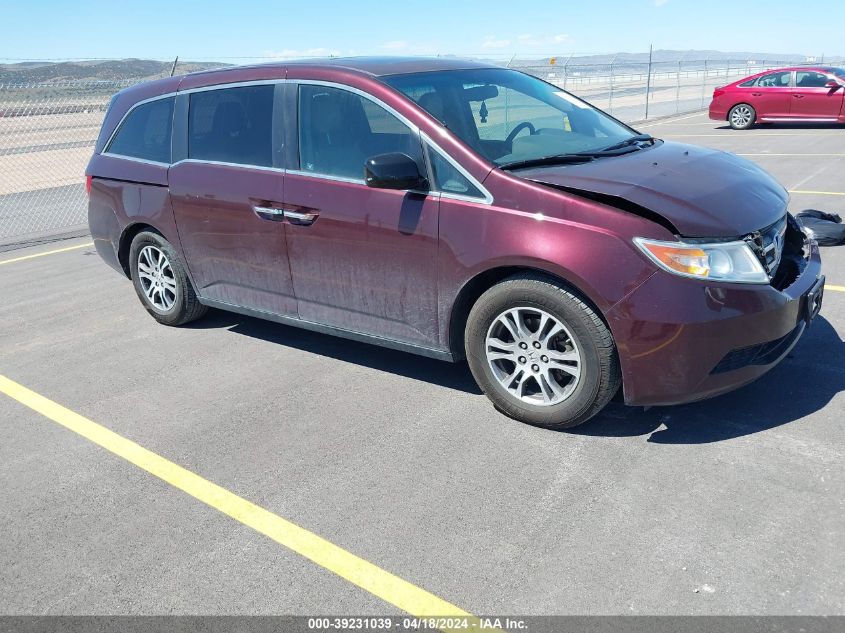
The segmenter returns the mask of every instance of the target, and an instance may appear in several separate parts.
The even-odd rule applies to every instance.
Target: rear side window
[[[259,85],[203,91],[190,94],[188,124],[188,158],[238,164],[270,167],[273,163],[272,149],[273,102],[274,85]]]
[[[171,160],[171,137],[174,101],[173,96],[139,105],[132,110],[123,122],[106,150],[111,154],[169,164]]]

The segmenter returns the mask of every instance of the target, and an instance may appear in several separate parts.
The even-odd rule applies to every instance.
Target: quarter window
[[[448,161],[437,151],[428,146],[428,151],[429,161],[431,165],[434,185],[437,190],[449,194],[454,194],[471,197],[485,198],[485,195],[453,165]]]
[[[171,138],[174,98],[170,97],[142,104],[132,110],[122,124],[106,150],[111,154],[169,164],[171,160]]]
[[[190,94],[188,125],[188,158],[224,162],[236,164],[273,167],[272,137],[274,85],[258,85],[200,91]]]
[[[757,81],[757,87],[789,87],[791,78],[791,71],[783,72],[773,73],[760,77]]]
[[[363,179],[365,161],[372,156],[394,152],[401,152],[409,155],[419,161],[420,151],[419,141],[409,128],[392,114],[377,104],[354,93],[339,88],[304,84],[299,87],[299,132],[300,170],[312,173],[354,179]]]
[[[818,87],[823,88],[828,81],[828,77],[825,75],[817,72],[807,71],[800,71],[796,73],[796,87],[803,88],[813,88]]]

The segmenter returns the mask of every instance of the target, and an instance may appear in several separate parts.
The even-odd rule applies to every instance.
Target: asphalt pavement
[[[845,248],[822,251],[829,287],[821,315],[786,360],[762,379],[731,394],[697,404],[645,410],[613,404],[593,421],[566,434],[533,428],[501,416],[477,389],[465,364],[450,364],[217,311],[190,327],[161,327],[143,310],[129,282],[108,268],[83,239],[0,254],[0,375],[329,542],[468,612],[478,614],[712,614],[798,615],[845,614],[845,472],[843,468],[845,388]],[[0,614],[397,614],[397,604],[355,584],[51,419],[0,392]],[[790,208],[845,212],[845,127],[768,126],[738,133],[699,114],[649,123],[640,128],[663,138],[720,148],[747,156],[771,172],[791,191]]]

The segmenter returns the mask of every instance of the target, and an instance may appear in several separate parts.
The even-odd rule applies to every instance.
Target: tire
[[[141,231],[133,240],[130,247],[129,262],[132,281],[139,299],[149,313],[160,323],[171,326],[179,326],[200,318],[206,314],[208,308],[200,303],[189,279],[183,262],[171,244],[159,234],[151,231]]]
[[[552,279],[540,275],[524,274],[508,278],[484,292],[471,309],[465,331],[465,352],[472,374],[481,389],[499,411],[512,418],[532,425],[558,430],[570,428],[586,422],[603,408],[619,390],[621,375],[615,343],[607,326],[592,307],[574,292],[560,286]],[[514,315],[519,315],[529,335],[517,339],[505,322],[515,325]],[[504,385],[520,369],[524,372],[516,376],[509,389]],[[573,374],[575,367],[579,370],[577,378]],[[497,358],[490,359],[488,350]],[[568,370],[557,369],[566,365]]]
[[[728,121],[731,127],[736,130],[747,130],[754,126],[757,117],[755,109],[750,104],[740,103],[732,107],[728,114]]]

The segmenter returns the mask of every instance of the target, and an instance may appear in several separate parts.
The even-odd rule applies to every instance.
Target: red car
[[[728,121],[733,129],[750,129],[755,123],[788,122],[845,123],[845,68],[821,66],[809,66],[766,71],[715,89],[709,110],[709,117],[714,120]]]

